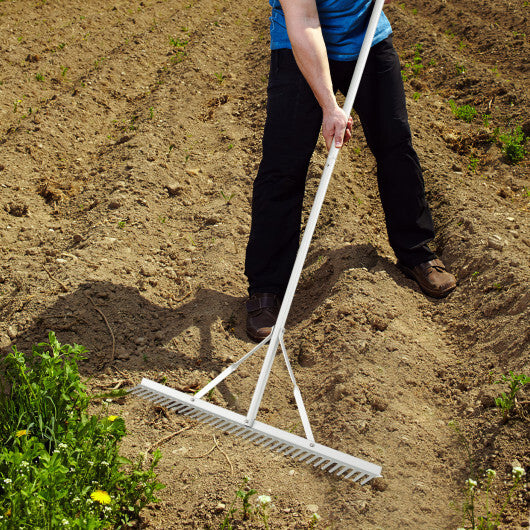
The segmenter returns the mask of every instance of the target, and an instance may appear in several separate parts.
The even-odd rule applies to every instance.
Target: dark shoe
[[[407,276],[417,282],[424,293],[435,298],[443,298],[456,288],[456,280],[454,276],[447,271],[443,263],[440,259],[435,259],[420,264],[414,267],[409,267],[399,262],[397,263],[397,267]]]
[[[271,332],[272,328],[275,324],[279,312],[280,304],[280,299],[276,294],[268,293],[254,293],[246,303],[247,315],[246,330],[249,337],[256,341],[261,341],[267,337]]]

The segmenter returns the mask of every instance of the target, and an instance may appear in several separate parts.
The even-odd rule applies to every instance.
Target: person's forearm
[[[337,105],[333,90],[326,50],[317,16],[309,18],[287,18],[287,28],[294,55],[300,70],[307,81],[324,112],[333,110]]]
[[[285,16],[288,35],[298,67],[311,88],[323,112],[322,131],[328,150],[334,140],[335,147],[340,147],[351,137],[351,117],[347,117],[337,103],[334,94],[326,48],[321,29],[315,0],[280,0]]]

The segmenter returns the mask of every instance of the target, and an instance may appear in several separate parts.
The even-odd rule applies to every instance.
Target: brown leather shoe
[[[420,264],[414,267],[409,267],[399,262],[397,264],[398,268],[408,277],[416,281],[424,293],[435,298],[443,298],[456,288],[456,280],[454,276],[447,271],[443,263],[440,259],[434,259]]]
[[[256,341],[261,341],[267,337],[271,332],[272,328],[275,324],[279,312],[280,304],[280,299],[276,294],[268,293],[254,293],[246,303],[247,315],[246,327],[247,335],[252,339]]]

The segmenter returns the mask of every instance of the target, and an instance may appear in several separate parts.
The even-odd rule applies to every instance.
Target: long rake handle
[[[339,149],[333,143],[328,155],[321,179],[299,248],[284,297],[281,305],[276,323],[271,333],[269,345],[246,418],[246,423],[251,426],[256,418],[280,340],[294,296],[324,200],[337,157]],[[376,0],[368,25],[363,42],[346,97],[343,109],[346,115],[350,115],[359,86],[367,59],[383,7],[384,0]]]

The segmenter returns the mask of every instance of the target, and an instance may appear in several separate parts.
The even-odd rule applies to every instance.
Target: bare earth
[[[429,300],[397,270],[387,240],[376,186],[374,164],[357,121],[353,139],[340,155],[286,330],[286,343],[318,442],[382,465],[384,478],[362,487],[271,453],[130,396],[113,401],[109,410],[125,417],[129,432],[122,451],[132,456],[161,442],[160,480],[168,485],[138,523],[141,528],[219,528],[245,475],[254,489],[273,498],[270,528],[309,528],[312,511],[321,514],[320,528],[346,529],[453,528],[461,526],[464,481],[490,467],[498,472],[495,510],[500,508],[513,464],[530,469],[529,391],[521,394],[517,414],[504,425],[493,399],[508,388],[495,382],[509,371],[530,375],[530,293],[529,158],[510,166],[493,135],[519,125],[530,136],[528,1],[413,0],[386,7],[402,62],[415,145],[424,168],[427,191],[438,230],[435,248],[460,281],[458,289],[444,301]],[[134,386],[144,376],[192,393],[251,348],[244,331],[246,284],[242,269],[249,228],[252,181],[259,163],[268,71],[268,3],[255,1],[104,0],[1,0],[0,15],[0,347],[27,350],[53,329],[61,342],[83,344],[90,352],[81,369],[93,393]],[[282,357],[277,358],[259,418],[278,427],[302,433]],[[215,403],[244,412],[248,406],[262,358],[259,354],[235,373],[211,397]],[[530,488],[526,486],[507,507],[501,528],[529,527]],[[326,157],[320,140],[309,174],[306,215]],[[455,119],[448,100],[474,106],[479,113],[471,124]],[[236,528],[265,528],[262,521],[233,515]],[[165,437],[185,427],[191,427],[166,441]]]

